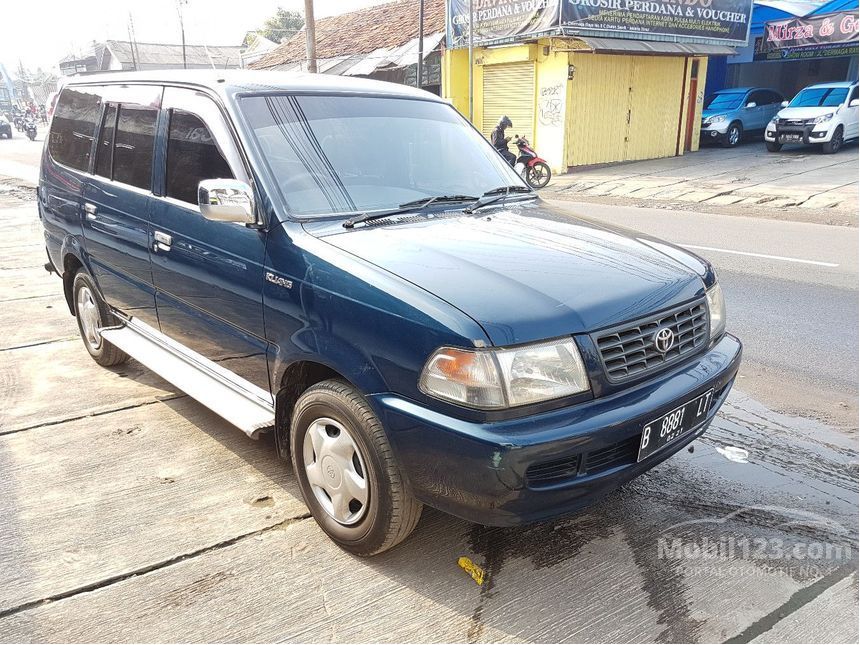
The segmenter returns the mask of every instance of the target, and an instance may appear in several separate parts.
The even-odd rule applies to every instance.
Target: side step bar
[[[256,438],[260,430],[274,426],[275,420],[274,404],[269,392],[258,387],[221,366],[171,339],[152,327],[134,318],[123,320],[122,326],[101,329],[102,337],[240,429],[252,438]]]

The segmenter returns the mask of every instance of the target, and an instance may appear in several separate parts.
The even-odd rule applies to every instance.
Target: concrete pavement
[[[427,509],[414,535],[397,549],[373,559],[354,558],[335,548],[309,518],[288,465],[277,461],[270,437],[254,442],[135,362],[107,371],[89,359],[63,300],[59,279],[44,272],[42,241],[33,203],[7,198],[0,205],[0,244],[10,261],[0,267],[0,314],[5,332],[0,361],[0,642],[159,642],[163,641],[444,642],[708,642],[857,641],[857,439],[815,421],[775,413],[737,388],[707,433],[684,451],[590,509],[571,518],[515,529],[483,528]],[[464,555],[486,570],[487,580],[478,586],[457,564]],[[733,545],[721,557],[703,557],[701,549],[714,544]]]
[[[685,208],[730,207],[737,213],[746,208],[760,209],[763,214],[780,211],[783,218],[789,210],[796,212],[799,219],[825,222],[831,219],[856,226],[858,213],[858,145],[853,143],[834,155],[824,155],[812,147],[787,146],[779,153],[767,153],[763,143],[750,141],[732,149],[709,147],[677,157],[626,163],[594,168],[576,169],[569,174],[557,176],[543,192],[545,196],[569,199],[589,197],[637,200],[643,205],[658,202],[676,203]]]

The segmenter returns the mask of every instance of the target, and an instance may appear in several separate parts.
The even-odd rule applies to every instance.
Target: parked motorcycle
[[[31,141],[35,141],[37,134],[37,126],[35,120],[29,118],[25,123],[25,129],[26,135]]]
[[[519,153],[514,166],[515,170],[520,173],[529,185],[536,189],[545,187],[549,182],[551,178],[551,171],[546,161],[539,157],[531,146],[526,138],[515,135],[514,142],[518,146]]]

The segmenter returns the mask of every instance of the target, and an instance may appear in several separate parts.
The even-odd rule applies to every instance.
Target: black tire
[[[114,325],[118,322],[98,295],[98,291],[93,280],[84,269],[79,269],[74,278],[72,292],[76,318],[81,337],[88,352],[97,363],[104,367],[116,366],[125,362],[130,358],[127,354],[98,335],[96,340],[88,338],[87,327],[88,314],[82,310],[81,300],[88,300],[94,305],[93,316],[97,315],[98,327],[104,327]],[[88,298],[83,294],[84,290],[89,294]]]
[[[544,188],[549,182],[551,178],[551,171],[548,165],[543,162],[537,162],[531,167],[527,167],[526,172],[526,178],[528,184],[536,189]]]
[[[823,154],[833,154],[837,152],[841,149],[844,142],[843,128],[840,124],[836,129],[830,141],[822,144],[821,150]]]
[[[766,147],[767,151],[773,153],[780,152],[782,148],[782,144],[775,142],[766,141]]]
[[[743,137],[743,126],[738,122],[732,122],[726,132],[726,135],[722,138],[721,145],[725,148],[731,148],[739,145]]]
[[[382,425],[362,395],[347,383],[337,380],[327,380],[314,385],[304,392],[296,403],[291,420],[291,448],[293,468],[306,503],[318,524],[329,537],[343,549],[360,556],[371,556],[392,548],[408,537],[419,521],[422,506],[413,496],[398,466]],[[318,424],[322,418],[333,422],[345,429],[357,450],[367,488],[367,502],[360,519],[349,525],[339,522],[331,512],[325,509],[317,497],[321,489],[315,492],[309,481],[305,461],[305,438],[312,426]],[[312,449],[313,461],[317,459],[316,451]]]

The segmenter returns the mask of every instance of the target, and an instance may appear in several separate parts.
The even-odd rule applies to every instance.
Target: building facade
[[[319,73],[354,76],[417,86],[417,64],[419,53],[419,0],[403,0],[318,19],[315,26],[317,63]],[[423,0],[424,11],[422,88],[438,95],[441,91],[442,79],[442,50],[445,33],[445,0]],[[307,71],[306,33],[303,29],[248,66],[253,69],[285,71]]]
[[[712,88],[753,86],[772,87],[790,98],[801,89],[811,84],[839,81],[852,81],[858,79],[858,29],[860,22],[857,0],[757,0],[754,5],[751,33],[748,46],[738,49],[737,54],[720,63],[720,73],[713,74]]]
[[[468,0],[448,0],[448,45],[443,58],[443,94],[487,136],[503,114],[512,119],[514,134],[525,135],[557,173],[579,166],[672,156],[698,149],[701,113],[709,56],[733,54],[735,46],[746,44],[751,4],[732,0],[692,0],[686,3],[662,1],[623,4],[617,0],[574,0],[527,3],[499,0],[489,3],[474,1],[471,107],[469,100],[469,29]]]
[[[242,67],[242,46],[232,46],[185,45],[114,40],[109,40],[99,43],[93,43],[93,49],[82,54],[67,56],[59,62],[61,75],[66,76],[87,74],[110,71],[125,71],[173,69],[202,69],[209,68],[226,69]]]

